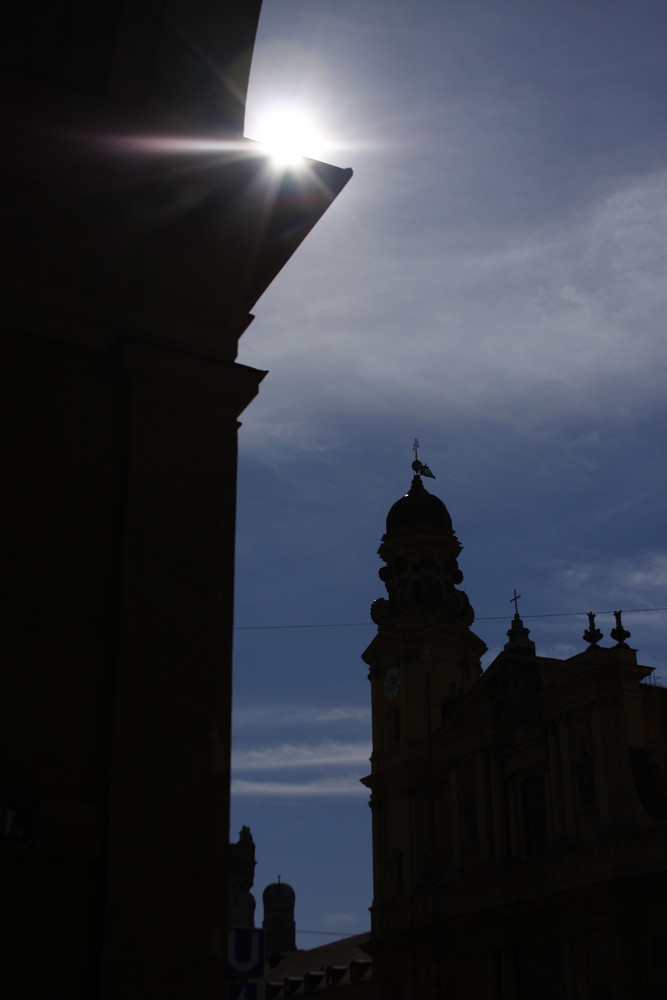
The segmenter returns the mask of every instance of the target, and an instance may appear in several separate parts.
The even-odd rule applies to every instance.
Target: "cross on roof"
[[[514,588],[513,596],[510,600],[510,603],[515,603],[515,613],[518,617],[518,599],[522,596],[516,592],[516,588]]]

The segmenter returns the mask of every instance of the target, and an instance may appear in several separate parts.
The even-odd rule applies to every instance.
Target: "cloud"
[[[637,559],[627,560],[633,564],[627,567],[627,575],[624,581],[628,589],[643,593],[649,592],[662,599],[663,604],[667,598],[667,552],[649,554],[643,566],[637,566]]]
[[[358,774],[340,777],[324,778],[302,783],[292,782],[286,782],[254,781],[242,779],[232,779],[231,786],[231,795],[241,797],[295,797],[299,798],[308,797],[353,797],[368,796],[368,790],[361,785]]]
[[[276,746],[253,749],[240,749],[233,752],[232,772],[287,770],[309,768],[336,767],[342,764],[367,766],[372,748],[370,741],[362,743],[343,743],[327,742],[316,745],[306,745],[284,744]]]
[[[344,705],[333,706],[313,705],[297,705],[288,703],[278,704],[274,703],[235,708],[233,712],[233,727],[235,734],[244,730],[272,728],[290,728],[306,725],[321,725],[344,723],[350,723],[370,726],[371,715],[370,706]]]
[[[667,603],[667,552],[652,552],[634,553],[630,556],[620,557],[606,554],[598,560],[583,560],[574,564],[564,565],[561,561],[547,560],[544,565],[554,581],[555,589],[572,601],[580,600],[580,594],[595,593],[598,601],[607,600],[608,608],[598,607],[599,612],[615,610],[619,600],[627,609],[637,604],[641,610],[653,607],[664,607]]]
[[[608,420],[623,419],[662,403],[667,354],[662,321],[667,305],[664,236],[667,220],[667,171],[625,181],[617,190],[546,223],[473,236],[444,225],[423,233],[410,254],[378,245],[356,254],[354,274],[341,251],[326,269],[300,258],[281,283],[280,300],[258,316],[256,336],[246,342],[259,363],[274,370],[245,418],[244,450],[263,453],[274,465],[294,453],[337,452],[350,437],[345,423],[416,408],[441,414],[491,412],[505,426],[542,429],[547,422],[604,414]],[[288,330],[274,328],[274,315],[295,314],[294,302],[301,304],[297,319]],[[615,393],[616,407],[609,409],[609,393]],[[312,289],[304,306],[303,286]]]

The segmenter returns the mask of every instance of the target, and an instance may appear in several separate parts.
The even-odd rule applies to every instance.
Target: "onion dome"
[[[277,881],[267,886],[264,890],[263,895],[264,915],[263,926],[265,937],[265,949],[270,961],[282,955],[296,950],[294,913],[296,896],[293,888],[278,877]]]
[[[291,885],[282,881],[279,876],[277,881],[270,884],[264,889],[262,898],[265,906],[269,905],[270,907],[278,909],[282,908],[287,909],[289,908],[294,909],[296,896],[294,890]]]

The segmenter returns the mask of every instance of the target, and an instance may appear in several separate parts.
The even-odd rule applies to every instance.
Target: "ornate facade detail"
[[[628,648],[626,641],[632,634],[624,628],[621,617],[623,612],[619,611],[614,611],[614,614],[616,624],[615,628],[611,630],[611,638],[615,640],[620,648]]]
[[[587,612],[589,624],[588,628],[583,635],[584,640],[594,647],[599,643],[603,636],[602,632],[595,625],[595,614],[592,612]]]

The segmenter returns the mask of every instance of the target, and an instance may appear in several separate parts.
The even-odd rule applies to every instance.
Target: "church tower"
[[[475,613],[461,589],[460,546],[445,504],[423,486],[432,473],[418,458],[416,442],[410,491],[390,508],[379,552],[387,596],[374,602],[370,611],[379,631],[363,655],[371,683],[373,743],[370,774],[362,780],[371,792],[374,891],[370,944],[376,993],[385,1000],[495,997],[499,1000],[639,1000],[667,996],[667,861],[667,689],[651,681],[655,668],[639,664],[618,610],[610,649],[599,646],[602,636],[592,611],[583,638],[589,647],[564,660],[539,654],[518,611],[519,594],[514,593],[515,612],[504,647],[482,673],[480,658],[487,648],[471,629]]]
[[[273,965],[286,954],[296,951],[295,934],[295,892],[291,885],[282,881],[278,875],[277,880],[266,887],[263,893],[264,917],[263,926],[265,938],[265,953],[269,964]]]
[[[378,553],[385,565],[378,571],[388,595],[373,602],[371,615],[379,630],[363,655],[371,681],[373,746],[370,775],[362,780],[370,790],[373,825],[374,898],[372,908],[372,940],[384,943],[408,929],[432,924],[437,906],[435,886],[451,865],[452,846],[450,833],[447,763],[438,744],[433,744],[432,735],[481,676],[481,658],[487,647],[471,629],[475,614],[466,594],[457,587],[464,578],[457,561],[462,550],[445,503],[425,489],[423,478],[435,478],[428,467],[418,460],[415,440],[414,476],[409,491],[391,507]]]

